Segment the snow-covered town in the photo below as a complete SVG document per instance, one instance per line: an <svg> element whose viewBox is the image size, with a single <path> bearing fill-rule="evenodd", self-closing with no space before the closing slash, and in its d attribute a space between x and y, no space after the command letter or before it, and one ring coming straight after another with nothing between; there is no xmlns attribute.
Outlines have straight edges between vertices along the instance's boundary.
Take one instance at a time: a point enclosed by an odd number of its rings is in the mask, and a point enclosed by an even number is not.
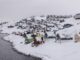
<svg viewBox="0 0 80 60"><path fill-rule="evenodd" d="M80 0L0 0L0 60L80 60L80 10L79 6L80 4Z"/></svg>
<svg viewBox="0 0 80 60"><path fill-rule="evenodd" d="M63 59L68 60L80 60L80 56L79 58L80 52L80 14L77 14L73 16L71 15L58 15L60 16L56 15L51 15L43 16L45 15L39 16L34 16L26 18L19 20L16 21L15 19L13 23L13 21L5 20L1 20L0 23L0 27L1 29L0 28L1 33L7 33L8 35L9 36L5 36L4 39L7 41L11 42L13 46L13 48L22 53L26 55L30 55L32 56L39 57L43 60L65 60Z"/></svg>

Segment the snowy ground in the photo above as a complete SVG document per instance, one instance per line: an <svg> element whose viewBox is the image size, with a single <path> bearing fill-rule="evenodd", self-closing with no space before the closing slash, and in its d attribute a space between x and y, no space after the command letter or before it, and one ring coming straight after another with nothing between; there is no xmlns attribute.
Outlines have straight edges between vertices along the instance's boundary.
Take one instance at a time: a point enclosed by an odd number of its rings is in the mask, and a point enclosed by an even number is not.
<svg viewBox="0 0 80 60"><path fill-rule="evenodd" d="M26 45L25 43L24 45L24 38L23 38L19 36L14 35L10 35L6 37L5 38L5 39L13 43L14 47L15 48L19 51L25 54L29 54L35 56L40 57L44 60L80 60L80 56L79 58L80 54L80 43L74 43L74 41L73 40L69 41L65 41L65 39L63 42L62 40L60 45L59 41L55 43L54 41L56 41L54 39L50 39L46 40L46 42L44 44L40 45L37 47L31 47L31 44Z"/></svg>
<svg viewBox="0 0 80 60"><path fill-rule="evenodd" d="M3 38L6 40L12 42L12 43L14 47L14 48L23 53L29 55L29 54L35 56L40 57L44 60L80 60L80 56L79 58L80 54L80 42L76 43L75 44L74 40L66 40L68 41L65 40L61 41L61 45L58 40L55 44L54 40L55 42L55 39L46 39L44 44L42 44L37 47L31 47L31 43L29 44L24 44L24 40L25 41L23 37L11 34L13 31L21 31L22 33L22 30L19 30L15 28L9 29L10 28L5 28L9 25L7 24L3 26L2 27L2 31L3 29L2 33L9 33L9 35ZM80 27L78 26L77 26L78 28Z"/></svg>

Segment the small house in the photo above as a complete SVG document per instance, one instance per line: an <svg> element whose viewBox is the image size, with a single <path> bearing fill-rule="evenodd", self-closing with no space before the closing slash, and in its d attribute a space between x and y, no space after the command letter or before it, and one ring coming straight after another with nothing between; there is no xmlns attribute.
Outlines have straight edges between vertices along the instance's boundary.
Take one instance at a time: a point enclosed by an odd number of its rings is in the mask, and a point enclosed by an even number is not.
<svg viewBox="0 0 80 60"><path fill-rule="evenodd" d="M80 13L79 13L74 16L74 17L76 20L80 19Z"/></svg>

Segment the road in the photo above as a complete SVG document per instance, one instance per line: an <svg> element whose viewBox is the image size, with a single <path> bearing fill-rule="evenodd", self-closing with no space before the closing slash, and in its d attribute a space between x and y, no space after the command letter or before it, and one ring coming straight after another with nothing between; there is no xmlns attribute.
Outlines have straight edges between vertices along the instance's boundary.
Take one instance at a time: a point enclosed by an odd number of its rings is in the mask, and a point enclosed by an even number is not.
<svg viewBox="0 0 80 60"><path fill-rule="evenodd" d="M40 60L42 59L33 57L29 56L26 56L17 52L13 50L11 44L3 39L3 38L5 35L6 34L1 34L0 32L0 60Z"/></svg>

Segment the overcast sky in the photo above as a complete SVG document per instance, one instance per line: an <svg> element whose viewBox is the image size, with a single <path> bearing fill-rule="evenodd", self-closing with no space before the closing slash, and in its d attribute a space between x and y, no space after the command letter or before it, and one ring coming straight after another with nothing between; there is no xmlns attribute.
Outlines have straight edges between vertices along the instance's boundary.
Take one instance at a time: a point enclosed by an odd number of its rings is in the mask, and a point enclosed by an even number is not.
<svg viewBox="0 0 80 60"><path fill-rule="evenodd" d="M45 14L43 15L50 14L58 14L56 15L60 14L58 15L62 14L60 15L68 14L66 15L71 14L75 14L80 12L80 0L0 0L0 18L13 18L28 17L33 15L38 16L36 15L41 15Z"/></svg>

